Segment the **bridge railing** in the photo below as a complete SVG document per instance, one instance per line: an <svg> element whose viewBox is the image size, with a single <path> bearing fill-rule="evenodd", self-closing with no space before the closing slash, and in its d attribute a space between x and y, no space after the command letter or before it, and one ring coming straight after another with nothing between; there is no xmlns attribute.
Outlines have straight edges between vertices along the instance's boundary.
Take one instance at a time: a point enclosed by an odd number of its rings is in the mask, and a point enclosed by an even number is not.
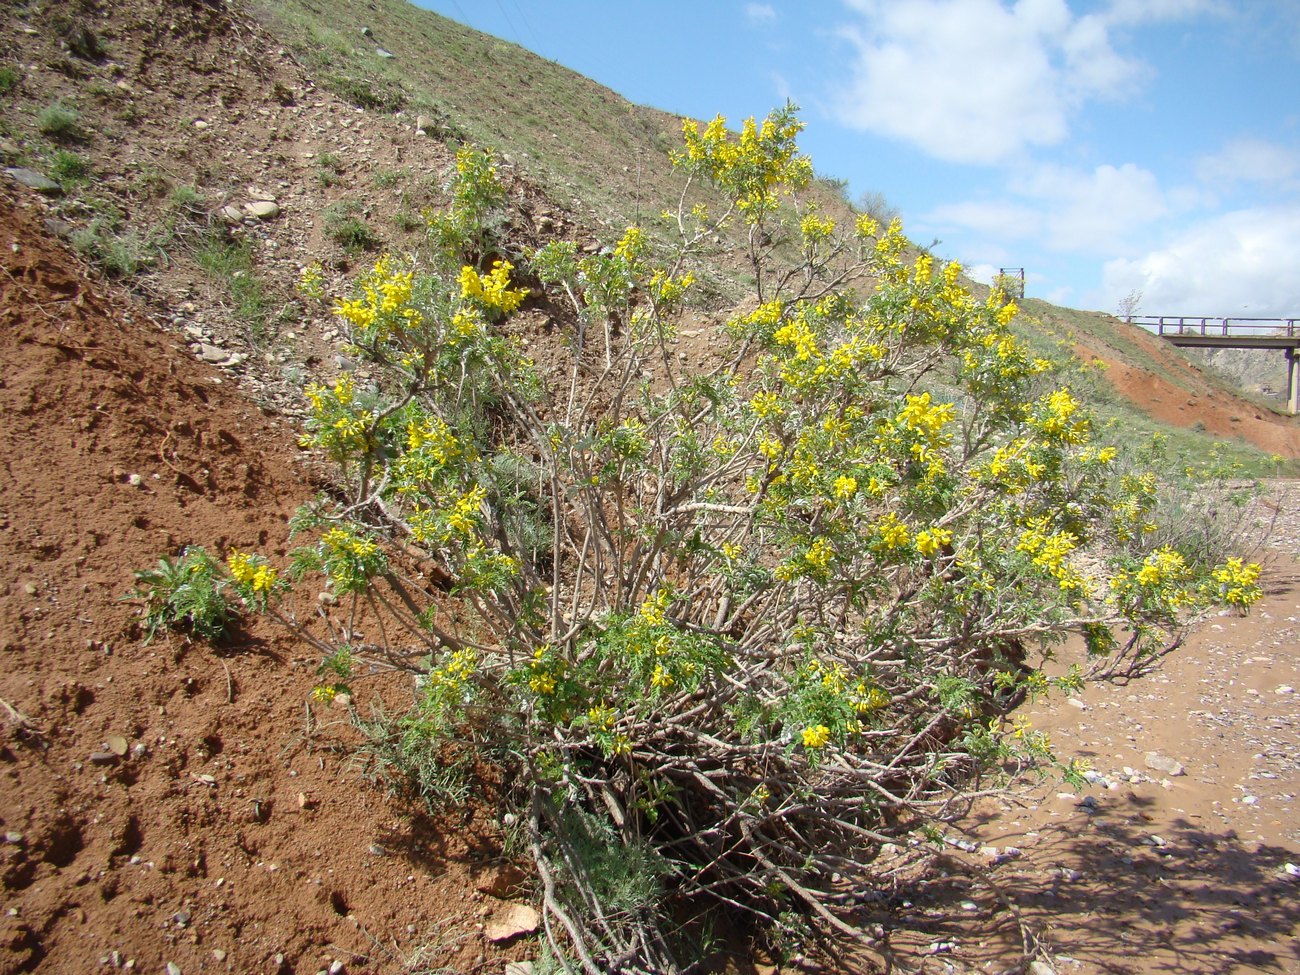
<svg viewBox="0 0 1300 975"><path fill-rule="evenodd" d="M1126 321L1152 329L1159 335L1190 335L1236 337L1260 336L1296 338L1300 319L1292 318L1210 317L1180 316L1133 316Z"/></svg>

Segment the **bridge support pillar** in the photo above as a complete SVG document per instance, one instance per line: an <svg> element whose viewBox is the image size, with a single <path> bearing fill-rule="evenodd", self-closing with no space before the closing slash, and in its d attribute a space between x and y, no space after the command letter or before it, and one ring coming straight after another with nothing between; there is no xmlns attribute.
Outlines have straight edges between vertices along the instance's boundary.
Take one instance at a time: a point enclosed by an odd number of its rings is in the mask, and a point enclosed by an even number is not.
<svg viewBox="0 0 1300 975"><path fill-rule="evenodd" d="M1288 369L1288 410L1293 416L1300 412L1300 349L1292 347L1286 350Z"/></svg>

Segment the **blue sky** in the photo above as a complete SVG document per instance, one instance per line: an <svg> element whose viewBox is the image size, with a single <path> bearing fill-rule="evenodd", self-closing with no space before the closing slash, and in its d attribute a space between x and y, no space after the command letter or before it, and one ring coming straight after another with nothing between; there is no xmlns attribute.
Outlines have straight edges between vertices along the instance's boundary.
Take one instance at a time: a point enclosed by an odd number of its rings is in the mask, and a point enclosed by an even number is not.
<svg viewBox="0 0 1300 975"><path fill-rule="evenodd" d="M965 265L983 281L999 266L1025 267L1030 294L1075 307L1115 311L1124 296L1141 291L1140 313L1245 316L1300 316L1300 0L693 0L418 0L420 5L527 48L593 79L633 101L699 119L724 114L732 126L793 99L807 127L800 142L819 173L848 180L852 197L878 192L902 215L908 236Z"/></svg>

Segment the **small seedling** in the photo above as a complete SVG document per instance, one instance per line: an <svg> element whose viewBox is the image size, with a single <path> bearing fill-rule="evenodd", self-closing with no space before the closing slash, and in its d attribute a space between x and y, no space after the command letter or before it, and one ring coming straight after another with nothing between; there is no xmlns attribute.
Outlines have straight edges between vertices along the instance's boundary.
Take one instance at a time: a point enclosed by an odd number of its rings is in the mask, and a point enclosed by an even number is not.
<svg viewBox="0 0 1300 975"><path fill-rule="evenodd" d="M380 242L374 232L362 217L356 215L360 208L355 202L348 201L327 207L324 213L325 233L348 253L359 253L376 247Z"/></svg>
<svg viewBox="0 0 1300 975"><path fill-rule="evenodd" d="M90 176L90 164L82 155L61 149L55 152L49 167L49 176L66 187L84 182Z"/></svg>
<svg viewBox="0 0 1300 975"><path fill-rule="evenodd" d="M162 558L154 569L134 571L137 589L126 598L144 600L144 626L147 643L162 629L181 630L212 641L220 639L238 614L225 595L226 581L222 574L221 564L200 546L186 547L180 559Z"/></svg>

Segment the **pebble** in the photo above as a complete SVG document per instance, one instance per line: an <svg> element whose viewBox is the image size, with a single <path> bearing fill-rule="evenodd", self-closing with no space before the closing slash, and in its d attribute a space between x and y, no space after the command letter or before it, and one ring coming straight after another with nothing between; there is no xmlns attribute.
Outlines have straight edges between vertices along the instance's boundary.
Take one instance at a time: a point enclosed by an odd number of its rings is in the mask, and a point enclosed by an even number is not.
<svg viewBox="0 0 1300 975"><path fill-rule="evenodd" d="M24 834L18 831L9 831L4 834L5 842L16 845L21 844L24 839Z"/></svg>
<svg viewBox="0 0 1300 975"><path fill-rule="evenodd" d="M227 952L221 949L213 949L211 953L214 960L218 962L224 962L227 956Z"/></svg>
<svg viewBox="0 0 1300 975"><path fill-rule="evenodd" d="M166 965L166 969L167 975L182 975L182 968L174 962L169 961Z"/></svg>

